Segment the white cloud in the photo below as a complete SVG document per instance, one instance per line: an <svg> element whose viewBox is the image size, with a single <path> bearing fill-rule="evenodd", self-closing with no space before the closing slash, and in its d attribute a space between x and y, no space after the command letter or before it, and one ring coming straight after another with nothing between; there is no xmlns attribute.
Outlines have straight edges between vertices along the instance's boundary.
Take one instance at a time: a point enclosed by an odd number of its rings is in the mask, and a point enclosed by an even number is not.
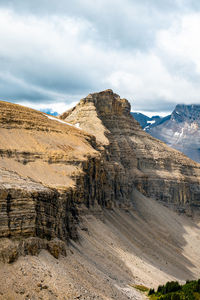
<svg viewBox="0 0 200 300"><path fill-rule="evenodd" d="M0 94L0 98L28 105L37 109L51 109L60 113L68 108L78 100L90 93L110 88L132 102L132 109L154 111L170 111L176 103L200 103L200 43L198 37L198 30L200 26L200 17L199 13L188 10L185 4L183 12L180 8L184 1L167 1L162 5L155 1L100 1L84 1L76 0L77 6L61 1L62 5L55 5L55 1L25 1L19 0L17 8L15 1L0 1ZM2 2L6 3L3 9L1 6ZM9 3L11 7L5 7Z"/></svg>
<svg viewBox="0 0 200 300"><path fill-rule="evenodd" d="M78 103L78 101L70 102L70 104L63 102L56 101L52 103L43 103L25 102L21 102L21 100L18 104L32 108L38 110L43 111L47 111L47 110L52 112L57 112L59 114L63 113L63 112L72 108Z"/></svg>
<svg viewBox="0 0 200 300"><path fill-rule="evenodd" d="M200 71L200 41L199 37L200 19L200 13L195 13L187 15L182 17L179 23L174 22L170 29L160 31L158 35L159 44L161 49L166 52L170 56L175 57L182 61L183 63L188 61L194 63L196 68L199 73Z"/></svg>

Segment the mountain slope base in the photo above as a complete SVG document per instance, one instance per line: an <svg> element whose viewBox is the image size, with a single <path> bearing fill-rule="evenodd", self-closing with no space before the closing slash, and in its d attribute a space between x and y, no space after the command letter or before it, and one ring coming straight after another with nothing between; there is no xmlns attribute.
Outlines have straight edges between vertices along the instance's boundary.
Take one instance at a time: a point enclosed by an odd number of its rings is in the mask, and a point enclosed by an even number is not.
<svg viewBox="0 0 200 300"><path fill-rule="evenodd" d="M200 232L200 227L187 217L178 215L155 201L142 195L138 191L134 191L132 195L134 199L134 206L128 210L116 209L108 210L104 209L96 216L89 214L81 217L78 233L79 237L79 242L71 241L68 251L67 257L61 257L57 260L43 250L38 257L34 256L21 257L14 263L10 265L0 265L0 299L24 299L28 294L30 299L132 299L145 299L145 296L136 291L131 285L142 284L148 287L157 286L169 280L177 280L181 282L185 280L200 277L200 250L199 246Z"/></svg>

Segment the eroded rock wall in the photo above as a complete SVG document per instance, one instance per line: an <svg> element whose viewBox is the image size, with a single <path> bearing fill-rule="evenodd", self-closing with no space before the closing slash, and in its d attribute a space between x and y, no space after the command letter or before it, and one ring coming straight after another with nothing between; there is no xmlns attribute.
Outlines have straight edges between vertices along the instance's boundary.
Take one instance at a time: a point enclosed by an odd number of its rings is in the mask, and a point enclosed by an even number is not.
<svg viewBox="0 0 200 300"><path fill-rule="evenodd" d="M9 103L0 102L1 111L0 118L0 134L1 138L0 149L0 238L18 238L36 237L49 240L58 238L66 241L70 238L77 239L76 226L81 216L89 209L100 216L102 207L110 208L114 205L122 206L127 205L131 186L127 184L127 177L122 165L114 162L109 151L96 142L95 137L89 134L55 118L50 120L48 116L33 110ZM20 250L16 252L24 252Z"/></svg>
<svg viewBox="0 0 200 300"><path fill-rule="evenodd" d="M33 181L30 179L20 177L18 174L4 169L0 169L0 208L1 206L0 215L0 237L21 237L36 236L43 238L51 239L56 237L67 240L70 237L76 238L76 232L74 224L75 210L72 203L72 190L66 191L62 193L54 189L45 187L41 184Z"/></svg>
<svg viewBox="0 0 200 300"><path fill-rule="evenodd" d="M143 131L130 113L130 104L126 99L122 99L110 90L104 92L92 94L81 100L76 107L60 116L64 120L73 124L79 123L80 127L91 134L94 134L98 143L103 147L102 155L105 162L115 167L110 173L110 183L114 177L119 178L119 193L115 195L114 202L121 198L121 204L125 200L129 198L129 193L134 186L145 195L156 199L167 205L182 209L190 207L198 207L200 200L200 165L194 162L181 153L168 147L160 141L155 139ZM113 183L117 181L114 178Z"/></svg>
<svg viewBox="0 0 200 300"><path fill-rule="evenodd" d="M32 237L39 238L38 242L30 241L31 245L36 243L36 249L44 248L48 249L50 241L57 238L66 241L70 238L77 239L76 227L82 217L88 210L94 214L101 216L103 208L122 207L127 209L132 203L131 192L135 188L146 195L154 198L168 205L172 205L182 210L189 209L192 214L192 207L199 207L200 191L200 165L194 162L179 152L172 149L144 132L130 114L130 104L126 99L122 99L111 91L92 94L81 100L77 106L61 116L61 120L51 117L39 112L13 104L0 102L1 113L0 118L0 225L0 237L18 239ZM16 253L27 253L28 246L21 246L18 242ZM47 241L41 244L41 239Z"/></svg>

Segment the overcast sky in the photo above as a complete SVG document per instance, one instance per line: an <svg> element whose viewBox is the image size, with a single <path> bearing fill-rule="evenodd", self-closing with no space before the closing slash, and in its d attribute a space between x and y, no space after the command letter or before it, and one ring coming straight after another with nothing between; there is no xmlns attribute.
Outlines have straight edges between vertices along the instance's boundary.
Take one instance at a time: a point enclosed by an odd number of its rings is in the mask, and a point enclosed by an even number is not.
<svg viewBox="0 0 200 300"><path fill-rule="evenodd" d="M72 106L83 97L92 92L96 92L110 88L123 97L127 98L131 103L133 111L143 111L155 113L166 113L172 111L177 103L200 103L200 0L194 0L42 0L0 0L0 99L22 104L38 109L49 109L60 113Z"/></svg>

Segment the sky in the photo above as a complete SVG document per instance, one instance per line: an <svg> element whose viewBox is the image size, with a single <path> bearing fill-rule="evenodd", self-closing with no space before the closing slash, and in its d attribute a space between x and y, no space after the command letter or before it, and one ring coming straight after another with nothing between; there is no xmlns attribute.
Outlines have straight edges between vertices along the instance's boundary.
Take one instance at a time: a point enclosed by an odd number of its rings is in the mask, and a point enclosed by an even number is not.
<svg viewBox="0 0 200 300"><path fill-rule="evenodd" d="M28 106L36 109L61 113L72 107L82 98L91 93L109 89L130 101L133 111L141 111L150 115L157 114L165 115L172 111L177 103L194 104L200 104L200 0L75 0L71 1L61 0L0 0L0 99Z"/></svg>

